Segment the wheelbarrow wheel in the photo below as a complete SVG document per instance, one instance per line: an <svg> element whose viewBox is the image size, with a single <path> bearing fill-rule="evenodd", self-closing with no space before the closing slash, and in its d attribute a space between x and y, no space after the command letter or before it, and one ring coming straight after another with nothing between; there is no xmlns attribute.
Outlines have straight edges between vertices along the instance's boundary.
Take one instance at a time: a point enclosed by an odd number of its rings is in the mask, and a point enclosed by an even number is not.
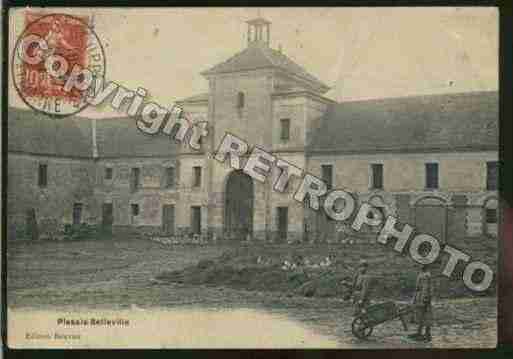
<svg viewBox="0 0 513 359"><path fill-rule="evenodd" d="M362 319L361 317L357 317L353 320L352 325L352 333L359 339L365 339L369 337L372 334L373 328L372 326L368 326Z"/></svg>

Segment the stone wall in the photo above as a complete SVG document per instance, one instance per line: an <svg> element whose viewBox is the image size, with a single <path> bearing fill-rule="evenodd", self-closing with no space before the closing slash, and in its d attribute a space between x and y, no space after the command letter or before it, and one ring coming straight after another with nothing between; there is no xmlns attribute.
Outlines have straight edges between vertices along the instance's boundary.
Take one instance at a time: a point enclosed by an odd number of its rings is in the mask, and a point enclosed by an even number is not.
<svg viewBox="0 0 513 359"><path fill-rule="evenodd" d="M114 230L125 231L131 227L134 232L162 234L162 209L165 204L175 205L175 235L188 235L191 230L191 206L201 206L202 233L208 235L215 233L218 238L222 238L224 221L224 195L227 177L232 170L227 163L221 164L200 154L181 154L176 157L89 160L85 159L71 159L15 154L9 154L8 185L8 217L10 237L23 236L26 230L27 210L34 208L42 236L50 236L67 224L72 223L73 207L75 203L82 203L82 222L92 224L101 224L102 203L114 203ZM385 215L397 215L400 222L414 224L415 203L424 197L438 197L447 205L447 241L451 242L457 238L487 234L494 236L497 229L485 223L485 208L497 208L497 193L483 190L485 179L480 176L474 176L474 182L461 186L457 184L463 174L453 170L444 173L441 165L440 178L445 178L446 190L425 191L420 182L407 191L379 191L367 189L355 193L359 202L368 202L378 206L383 206ZM264 184L254 180L254 196L253 239L279 241L277 207L288 207L288 240L294 241L307 240L330 241L344 237L338 224L315 212L306 209L292 198L301 179L294 179L285 193L277 193L272 187L280 172L276 169ZM278 152L275 154L300 168L310 168L312 173L319 175L321 163L330 163L334 165L334 186L351 190L351 186L362 189L364 185L363 178L368 178L369 164L377 160L371 156L351 157L349 169L355 170L354 178L348 174L344 156L333 156L306 158L303 153ZM48 164L48 186L39 188L37 181L39 163ZM175 167L175 187L166 189L164 178L165 169L170 166ZM140 188L134 191L130 186L130 168L140 168ZM193 187L192 170L194 166L203 167L201 187ZM389 173L384 186L401 189L404 178L395 183ZM494 158L489 154L471 154L471 162L475 165L480 155L483 163ZM375 234L373 228L364 228L359 235L371 237ZM133 216L131 212L131 204L139 204L139 215ZM113 179L105 179L106 168L113 168ZM437 155L441 164L452 154ZM469 188L471 184L473 191L458 191L453 189ZM385 173L390 170L385 156ZM205 169L210 165L212 169L210 177ZM460 166L464 167L468 164L462 159ZM417 170L423 172L423 166L418 166ZM408 166L408 155L403 155Z"/></svg>
<svg viewBox="0 0 513 359"><path fill-rule="evenodd" d="M82 222L90 224L96 224L98 219L97 204L93 194L95 175L95 169L93 160L64 158L58 158L9 153L8 160L7 208L8 234L10 238L18 238L26 236L27 211L34 208L41 237L50 237L63 230L64 225L72 223L74 203L82 203ZM47 164L47 186L41 188L38 183L39 164Z"/></svg>
<svg viewBox="0 0 513 359"><path fill-rule="evenodd" d="M208 98L184 103L183 107L193 121L209 120L209 136L202 145L202 151L194 152L184 143L176 154L165 154L142 158L69 159L27 155L9 154L9 185L8 192L10 233L23 232L28 210L33 207L44 231L72 222L73 203L83 203L82 219L85 223L100 224L102 219L102 203L113 203L113 228L115 232L162 234L163 205L175 205L175 235L187 235L191 230L191 206L201 207L201 232L208 235L215 233L218 238L223 235L226 180L233 169L212 159L213 154L227 132L248 141L250 147L258 146L291 163L307 172L320 177L322 164L333 164L333 187L350 191L355 195L358 203L368 202L383 209L383 214L397 216L402 223L414 224L416 202L426 196L439 198L447 212L447 237L477 236L494 229L485 223L485 210L497 197L497 193L486 191L486 161L497 161L498 152L426 153L397 153L349 155L337 153L305 153L304 149L321 122L330 101L318 96L295 91L298 84L265 70L216 75L208 78L210 92ZM253 239L279 241L277 212L279 207L288 207L288 239L292 241L306 240L323 241L338 240L348 236L351 231L320 213L309 210L292 198L302 179L294 179L285 193L277 193L272 187L281 170L274 170L265 183L254 181ZM439 163L439 189L432 191L425 188L425 162ZM371 178L370 168L373 163L383 163L384 190L370 188ZM48 186L40 189L37 183L38 165L41 161L48 164ZM290 119L290 139L285 141L280 138L280 120L284 118ZM171 188L166 187L165 170L170 166L175 168L175 185ZM140 186L136 189L131 187L131 168L140 168ZM202 167L202 181L200 186L193 186L193 169L196 165ZM375 238L376 229L365 226L359 235L363 238ZM244 107L238 108L237 102L239 92L244 93ZM276 93L280 81L291 93ZM106 168L113 168L113 179L105 178ZM133 215L131 205L139 205L139 215Z"/></svg>
<svg viewBox="0 0 513 359"><path fill-rule="evenodd" d="M396 213L401 222L414 224L414 216L415 202L424 197L440 198L440 202L446 203L447 215L446 231L447 240L458 237L482 235L485 231L484 224L484 210L486 201L491 198L497 198L496 191L486 191L486 161L497 161L497 152L467 153L405 154L366 154L358 155L316 154L308 159L308 172L320 177L322 164L333 164L333 177L334 188L340 188L351 192L356 195L360 202L370 202L374 205L370 200L375 193L386 194L384 208L388 209L387 215ZM439 162L439 190L426 190L424 182L425 172L424 166L426 162ZM382 163L384 170L384 189L380 191L371 189L371 163Z"/></svg>
<svg viewBox="0 0 513 359"><path fill-rule="evenodd" d="M498 152L484 152L456 153L397 153L349 155L339 154L317 154L310 156L308 172L319 176L321 172L321 164L332 164L334 168L334 185L339 188L347 188L356 192L364 193L369 191L371 178L370 167L372 163L383 163L384 190L392 192L425 191L425 163L430 162L439 163L439 191L446 192L477 192L484 191L486 187L486 161L498 161Z"/></svg>
<svg viewBox="0 0 513 359"><path fill-rule="evenodd" d="M271 117L271 100L272 78L271 71L259 71L243 72L236 74L219 75L210 79L210 87L212 100L209 104L209 113L214 130L214 143L220 144L224 136L228 132L254 144L267 148L271 143L272 134ZM239 92L244 93L244 107L238 109L237 102Z"/></svg>

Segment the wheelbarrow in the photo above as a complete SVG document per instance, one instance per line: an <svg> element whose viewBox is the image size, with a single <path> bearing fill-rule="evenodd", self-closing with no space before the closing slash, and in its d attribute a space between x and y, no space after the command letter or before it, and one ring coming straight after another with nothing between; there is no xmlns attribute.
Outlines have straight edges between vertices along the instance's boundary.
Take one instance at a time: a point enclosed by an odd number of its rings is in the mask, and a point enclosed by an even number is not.
<svg viewBox="0 0 513 359"><path fill-rule="evenodd" d="M353 319L351 327L352 334L359 339L366 339L371 335L375 326L398 318L401 320L404 330L408 331L407 321L406 319L409 314L413 312L414 308L411 306L401 306L392 301L376 304L369 306L364 309Z"/></svg>

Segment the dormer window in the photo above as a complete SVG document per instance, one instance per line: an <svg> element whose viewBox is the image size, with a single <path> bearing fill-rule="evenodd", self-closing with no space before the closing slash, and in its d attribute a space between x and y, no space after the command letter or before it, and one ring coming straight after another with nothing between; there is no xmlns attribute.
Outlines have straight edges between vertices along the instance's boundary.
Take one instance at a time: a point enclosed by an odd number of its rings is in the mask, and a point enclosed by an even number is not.
<svg viewBox="0 0 513 359"><path fill-rule="evenodd" d="M245 104L245 96L243 92L238 92L237 99L237 108L241 109L244 108Z"/></svg>

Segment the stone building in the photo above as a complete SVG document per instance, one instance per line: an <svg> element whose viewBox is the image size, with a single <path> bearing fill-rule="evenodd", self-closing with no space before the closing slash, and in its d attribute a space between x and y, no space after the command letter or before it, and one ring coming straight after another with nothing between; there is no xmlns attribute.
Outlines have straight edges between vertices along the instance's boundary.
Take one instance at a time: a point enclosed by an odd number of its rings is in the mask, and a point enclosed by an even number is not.
<svg viewBox="0 0 513 359"><path fill-rule="evenodd" d="M180 104L189 118L207 120L210 132L199 152L175 143L166 135L148 136L139 131L131 118L97 119L75 118L53 119L29 111L10 109L8 129L8 218L12 235L23 232L30 218L35 216L39 223L89 223L119 231L144 231L170 235L196 233L242 239L267 240L321 240L338 238L338 224L294 201L292 197L300 179L294 179L283 194L272 190L274 180L262 183L213 159L212 155L227 132L231 133L326 181L330 187L348 190L355 194L359 202L367 201L380 208L384 215L397 215L401 221L412 225L445 241L457 237L497 234L498 210L497 178L498 166L498 93L488 92L422 96L337 103L323 96L330 88L281 52L270 47L270 23L263 18L248 21L248 43L244 49L227 60L201 73L208 82L208 92L182 100Z"/></svg>

